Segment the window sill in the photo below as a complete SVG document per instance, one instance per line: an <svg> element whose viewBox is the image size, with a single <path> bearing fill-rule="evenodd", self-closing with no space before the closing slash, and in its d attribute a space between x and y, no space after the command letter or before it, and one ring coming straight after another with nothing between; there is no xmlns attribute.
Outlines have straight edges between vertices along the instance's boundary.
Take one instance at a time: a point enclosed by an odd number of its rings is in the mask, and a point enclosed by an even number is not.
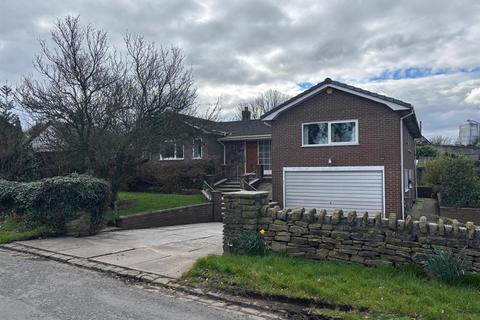
<svg viewBox="0 0 480 320"><path fill-rule="evenodd" d="M357 146L361 144L357 143L342 143L340 144L326 144L308 145L303 145L300 147L307 147L305 148L316 147L333 147L350 146Z"/></svg>
<svg viewBox="0 0 480 320"><path fill-rule="evenodd" d="M184 158L163 158L158 161L171 161L180 160L184 160Z"/></svg>
<svg viewBox="0 0 480 320"><path fill-rule="evenodd" d="M200 157L193 157L192 160L201 160L204 158Z"/></svg>

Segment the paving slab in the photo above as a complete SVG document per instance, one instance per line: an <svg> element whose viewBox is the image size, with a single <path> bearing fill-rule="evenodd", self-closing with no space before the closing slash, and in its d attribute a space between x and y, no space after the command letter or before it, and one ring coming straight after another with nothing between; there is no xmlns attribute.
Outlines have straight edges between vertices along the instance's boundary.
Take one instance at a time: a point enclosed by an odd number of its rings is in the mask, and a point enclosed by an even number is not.
<svg viewBox="0 0 480 320"><path fill-rule="evenodd" d="M94 262L102 262L121 267L131 268L143 272L153 273L172 278L179 278L184 272L188 271L196 260L201 257L213 254L222 254L222 223L203 223L195 224L145 229L126 230L110 232L104 232L94 236L81 238L65 237L25 241L19 242L20 244L43 250L51 251L55 253L68 255L80 258L87 258Z"/></svg>

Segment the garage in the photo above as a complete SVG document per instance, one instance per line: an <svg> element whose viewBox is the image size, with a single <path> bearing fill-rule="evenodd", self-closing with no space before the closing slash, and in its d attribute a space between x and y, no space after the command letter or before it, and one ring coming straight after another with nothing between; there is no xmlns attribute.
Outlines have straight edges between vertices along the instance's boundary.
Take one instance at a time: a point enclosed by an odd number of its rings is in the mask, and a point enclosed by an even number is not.
<svg viewBox="0 0 480 320"><path fill-rule="evenodd" d="M384 168L381 166L366 166L362 167L285 167L283 171L284 205L288 208L300 207L321 209L325 209L330 213L337 208L341 208L345 212L354 210L358 213L368 212L371 216L377 213L384 212Z"/></svg>

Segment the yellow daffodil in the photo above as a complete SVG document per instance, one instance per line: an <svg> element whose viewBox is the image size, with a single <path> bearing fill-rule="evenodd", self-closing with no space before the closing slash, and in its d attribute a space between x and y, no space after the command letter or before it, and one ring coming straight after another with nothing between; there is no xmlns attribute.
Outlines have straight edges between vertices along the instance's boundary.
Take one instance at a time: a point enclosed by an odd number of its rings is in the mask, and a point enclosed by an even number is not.
<svg viewBox="0 0 480 320"><path fill-rule="evenodd" d="M264 235L266 231L263 229L262 229L259 231L260 235Z"/></svg>

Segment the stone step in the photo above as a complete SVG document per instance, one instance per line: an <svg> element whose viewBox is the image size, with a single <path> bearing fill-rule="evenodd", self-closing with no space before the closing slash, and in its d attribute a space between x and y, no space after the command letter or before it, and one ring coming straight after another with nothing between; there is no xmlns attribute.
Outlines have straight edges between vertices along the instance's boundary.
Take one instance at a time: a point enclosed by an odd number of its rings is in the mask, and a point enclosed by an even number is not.
<svg viewBox="0 0 480 320"><path fill-rule="evenodd" d="M223 192L232 192L241 191L241 189L239 188L219 188L216 190Z"/></svg>

